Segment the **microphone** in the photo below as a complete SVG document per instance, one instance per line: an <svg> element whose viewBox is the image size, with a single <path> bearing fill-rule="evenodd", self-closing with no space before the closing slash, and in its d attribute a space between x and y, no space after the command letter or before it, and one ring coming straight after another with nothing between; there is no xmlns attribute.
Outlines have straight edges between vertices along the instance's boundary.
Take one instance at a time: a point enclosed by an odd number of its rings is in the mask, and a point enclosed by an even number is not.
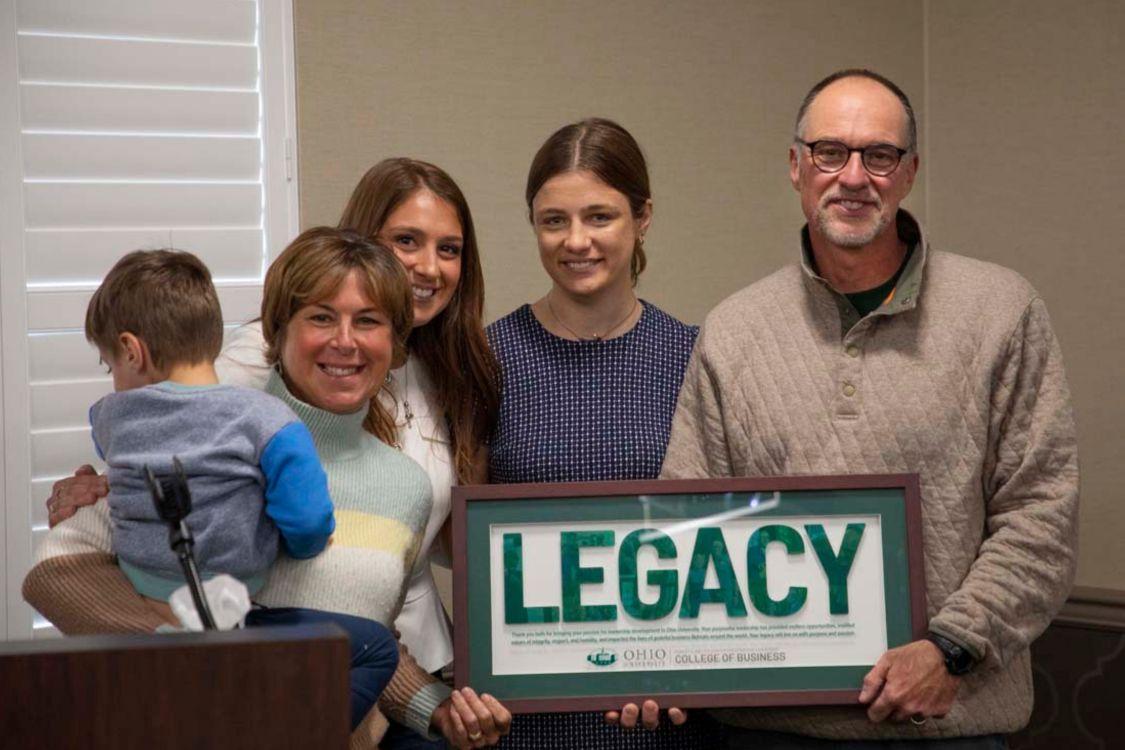
<svg viewBox="0 0 1125 750"><path fill-rule="evenodd" d="M205 630L216 630L215 622L205 597L193 553L194 537L185 520L193 507L185 473L178 457L174 456L172 475L158 478L146 463L144 467L145 478L158 516L169 525L169 545L177 555L202 624Z"/></svg>

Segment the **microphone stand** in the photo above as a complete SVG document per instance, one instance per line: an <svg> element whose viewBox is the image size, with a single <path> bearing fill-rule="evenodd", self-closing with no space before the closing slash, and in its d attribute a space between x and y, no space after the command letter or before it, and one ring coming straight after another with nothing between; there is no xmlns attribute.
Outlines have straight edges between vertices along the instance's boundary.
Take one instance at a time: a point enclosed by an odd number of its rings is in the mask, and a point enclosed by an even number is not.
<svg viewBox="0 0 1125 750"><path fill-rule="evenodd" d="M148 466L144 466L145 478L159 517L169 524L169 542L172 549L177 555L196 609L204 629L209 630L217 629L203 591L200 578L193 554L194 537L185 520L191 509L191 497L183 467L178 457L173 457L173 473L169 476L158 479Z"/></svg>

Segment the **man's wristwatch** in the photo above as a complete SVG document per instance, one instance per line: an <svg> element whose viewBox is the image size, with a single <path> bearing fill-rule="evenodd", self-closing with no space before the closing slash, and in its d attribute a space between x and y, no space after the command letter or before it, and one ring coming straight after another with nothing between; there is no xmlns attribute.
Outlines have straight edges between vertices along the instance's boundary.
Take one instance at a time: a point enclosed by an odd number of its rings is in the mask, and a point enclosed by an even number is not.
<svg viewBox="0 0 1125 750"><path fill-rule="evenodd" d="M953 676L962 676L969 673L976 665L976 660L968 650L947 638L934 632L928 632L925 638L934 644L941 651L947 671Z"/></svg>

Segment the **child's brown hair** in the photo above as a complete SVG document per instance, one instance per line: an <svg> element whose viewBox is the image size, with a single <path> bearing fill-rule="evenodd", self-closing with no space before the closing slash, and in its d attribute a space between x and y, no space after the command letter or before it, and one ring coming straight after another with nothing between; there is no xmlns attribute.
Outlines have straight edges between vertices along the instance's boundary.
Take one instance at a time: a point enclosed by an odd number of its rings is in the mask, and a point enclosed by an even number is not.
<svg viewBox="0 0 1125 750"><path fill-rule="evenodd" d="M119 351L119 335L131 332L146 344L155 367L165 369L173 365L213 362L221 350L223 338L222 311L209 271L201 260L189 252L164 249L134 251L121 258L109 272L88 303L85 324L85 338L103 351L115 354Z"/></svg>

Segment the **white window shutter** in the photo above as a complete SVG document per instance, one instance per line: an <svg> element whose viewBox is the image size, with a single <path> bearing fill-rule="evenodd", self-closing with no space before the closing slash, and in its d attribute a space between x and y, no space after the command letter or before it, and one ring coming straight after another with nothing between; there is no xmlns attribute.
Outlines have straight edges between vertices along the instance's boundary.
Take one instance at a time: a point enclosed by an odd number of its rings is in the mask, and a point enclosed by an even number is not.
<svg viewBox="0 0 1125 750"><path fill-rule="evenodd" d="M5 523L0 570L5 577L7 638L31 636L31 611L20 601L19 584L46 529L45 501L53 481L94 459L87 418L88 406L112 386L82 331L88 297L117 258L134 248L175 247L197 253L212 271L228 325L256 317L265 267L296 231L296 180L285 158L294 123L290 0L0 0L0 109L0 182L0 251Z"/></svg>

